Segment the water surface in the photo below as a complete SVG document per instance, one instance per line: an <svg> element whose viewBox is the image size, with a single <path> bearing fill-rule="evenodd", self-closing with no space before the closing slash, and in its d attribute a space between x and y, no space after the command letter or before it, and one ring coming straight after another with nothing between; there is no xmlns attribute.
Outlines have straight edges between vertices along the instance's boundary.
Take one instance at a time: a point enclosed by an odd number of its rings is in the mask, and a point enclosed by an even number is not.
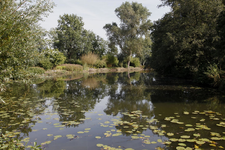
<svg viewBox="0 0 225 150"><path fill-rule="evenodd" d="M223 149L225 146L225 113L224 96L213 89L194 86L188 81L182 81L174 79L156 78L153 73L132 73L129 75L126 73L110 73L106 74L98 74L84 75L82 78L73 80L63 79L48 80L38 84L28 85L16 83L8 85L7 91L1 94L2 99L7 103L0 103L0 126L4 135L21 140L28 145L33 145L33 142L37 142L43 149L50 150L90 150L113 149L136 149L134 150L155 149Z"/></svg>

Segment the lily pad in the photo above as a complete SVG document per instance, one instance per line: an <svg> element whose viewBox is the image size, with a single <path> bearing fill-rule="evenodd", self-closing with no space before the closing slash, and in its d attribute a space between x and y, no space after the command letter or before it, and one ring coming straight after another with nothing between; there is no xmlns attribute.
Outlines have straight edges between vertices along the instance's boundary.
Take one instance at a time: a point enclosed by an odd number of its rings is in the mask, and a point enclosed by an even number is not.
<svg viewBox="0 0 225 150"><path fill-rule="evenodd" d="M174 136L174 133L167 133L168 136Z"/></svg>
<svg viewBox="0 0 225 150"><path fill-rule="evenodd" d="M95 136L96 139L101 139L101 137L99 136Z"/></svg>

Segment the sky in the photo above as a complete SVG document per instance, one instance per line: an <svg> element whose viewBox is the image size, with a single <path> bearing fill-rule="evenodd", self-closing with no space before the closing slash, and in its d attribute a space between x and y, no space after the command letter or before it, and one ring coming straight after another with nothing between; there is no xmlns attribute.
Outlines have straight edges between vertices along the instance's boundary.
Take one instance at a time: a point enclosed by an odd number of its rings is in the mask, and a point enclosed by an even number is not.
<svg viewBox="0 0 225 150"><path fill-rule="evenodd" d="M107 40L106 32L103 28L104 25L109 23L116 22L119 24L119 20L114 12L116 8L120 7L124 1L133 2L143 3L141 4L148 9L151 14L149 18L152 22L157 20L163 17L165 13L169 12L171 8L167 7L162 7L158 8L158 5L162 4L160 0L140 0L136 1L128 0L53 0L53 1L56 5L53 10L53 13L50 13L48 17L44 18L45 22L41 22L41 26L47 30L57 27L58 24L57 21L58 20L60 15L69 14L74 14L78 16L83 18L84 26L85 29L93 32L97 35L98 35L104 39Z"/></svg>

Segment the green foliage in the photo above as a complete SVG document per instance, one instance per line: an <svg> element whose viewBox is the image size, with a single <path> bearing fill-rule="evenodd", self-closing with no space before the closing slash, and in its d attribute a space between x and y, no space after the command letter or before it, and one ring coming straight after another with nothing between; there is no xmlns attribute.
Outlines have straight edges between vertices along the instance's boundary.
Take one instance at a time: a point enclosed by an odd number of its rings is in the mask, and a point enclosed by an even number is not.
<svg viewBox="0 0 225 150"><path fill-rule="evenodd" d="M76 59L67 59L66 62L68 64L77 64L82 65L82 61L78 59L74 60Z"/></svg>
<svg viewBox="0 0 225 150"><path fill-rule="evenodd" d="M108 65L106 65L106 61L104 59L102 60L97 60L95 64L93 65L97 68L104 68Z"/></svg>
<svg viewBox="0 0 225 150"><path fill-rule="evenodd" d="M59 51L63 52L69 61L68 62L72 59L80 59L81 56L90 52L94 53L100 56L101 57L107 51L107 47L108 43L98 36L96 36L93 32L86 30L83 28L84 24L81 17L78 16L73 14L70 15L66 14L62 15L64 16L60 16L60 18L58 21L58 26L55 30L56 34L57 35L53 36L54 45Z"/></svg>
<svg viewBox="0 0 225 150"><path fill-rule="evenodd" d="M106 41L102 38L97 35L96 36L93 32L92 34L93 34L91 39L90 41L92 45L92 49L90 49L91 52L98 55L100 58L107 52L109 51L108 46L108 41Z"/></svg>
<svg viewBox="0 0 225 150"><path fill-rule="evenodd" d="M73 64L63 64L61 65L56 67L55 69L61 70L72 71L80 72L83 71L83 67L81 65Z"/></svg>
<svg viewBox="0 0 225 150"><path fill-rule="evenodd" d="M66 88L66 83L62 80L46 80L46 81L40 84L39 83L38 90L39 90L41 95L44 97L53 97L57 98L64 93L64 91Z"/></svg>
<svg viewBox="0 0 225 150"><path fill-rule="evenodd" d="M152 50L151 65L158 73L166 75L171 75L183 77L194 77L203 76L206 71L209 64L213 64L218 62L218 56L213 55L217 52L216 45L219 39L216 29L217 23L217 19L224 6L221 0L216 1L206 0L191 0L185 1L167 0L163 0L163 6L170 6L172 11L168 13L161 19L160 19L154 23L152 34L152 39L154 42L152 46Z"/></svg>
<svg viewBox="0 0 225 150"><path fill-rule="evenodd" d="M26 149L26 145L25 147L24 144L19 140L15 140L14 138L12 139L3 134L1 128L0 130L0 149L16 150L24 150ZM41 145L37 145L36 141L35 143L34 141L34 146L30 146L32 147L29 149L34 150L41 150Z"/></svg>
<svg viewBox="0 0 225 150"><path fill-rule="evenodd" d="M50 62L49 58L42 58L39 62L38 66L42 67L46 70L52 69L53 68L53 64Z"/></svg>
<svg viewBox="0 0 225 150"><path fill-rule="evenodd" d="M82 63L85 64L93 66L99 59L99 57L97 55L92 53L88 53L88 54L82 56L81 59Z"/></svg>
<svg viewBox="0 0 225 150"><path fill-rule="evenodd" d="M64 63L66 59L66 58L63 53L60 52L56 49L46 49L42 51L40 55L41 55L41 58L38 65L42 67L47 70L50 69L51 69L56 66Z"/></svg>
<svg viewBox="0 0 225 150"><path fill-rule="evenodd" d="M214 65L211 65L207 67L207 71L203 73L205 74L210 78L214 80L213 84L212 82L213 86L218 86L216 87L220 86L221 82L222 82L221 75L224 74L224 70L223 72L221 69L220 70L216 64L212 64Z"/></svg>
<svg viewBox="0 0 225 150"><path fill-rule="evenodd" d="M220 39L218 42L217 49L218 49L215 54L215 55L213 56L218 57L218 61L222 69L225 70L225 10L223 11L222 11L217 19L217 25L216 30Z"/></svg>
<svg viewBox="0 0 225 150"><path fill-rule="evenodd" d="M103 57L104 60L105 58L107 66L110 67L117 67L119 63L119 61L117 57L113 55L109 54L104 56Z"/></svg>
<svg viewBox="0 0 225 150"><path fill-rule="evenodd" d="M57 66L53 69L58 70L65 70L66 67L64 66Z"/></svg>
<svg viewBox="0 0 225 150"><path fill-rule="evenodd" d="M43 34L43 30L37 23L41 20L43 15L46 17L49 11L50 13L54 5L55 4L50 1L45 0L41 1L34 1L32 0L28 1L24 1L4 0L4 2L1 2L0 13L1 11L0 20L0 74L4 77L9 77L15 79L23 76L19 75L20 70L25 68L34 64L38 58L38 54L39 42L43 40L40 36Z"/></svg>
<svg viewBox="0 0 225 150"><path fill-rule="evenodd" d="M89 68L87 64L85 63L83 66L83 70L87 71L88 69L89 71Z"/></svg>
<svg viewBox="0 0 225 150"><path fill-rule="evenodd" d="M136 2L128 3L130 2L125 2L119 7L115 10L116 15L120 20L121 22L119 27L116 23L114 23L105 25L104 28L106 30L110 43L110 47L116 47L113 45L118 45L124 55L129 56L131 58L133 54L137 54L141 55L144 45L145 38L149 38L150 30L150 28L152 24L150 20L148 20L148 18L151 14L146 7L144 7L140 4ZM129 58L128 63L128 68L130 63L130 62Z"/></svg>
<svg viewBox="0 0 225 150"><path fill-rule="evenodd" d="M30 67L27 69L30 73L37 74L44 74L45 72L45 70L43 68L39 67Z"/></svg>
<svg viewBox="0 0 225 150"><path fill-rule="evenodd" d="M113 67L117 67L119 62L119 60L117 59L118 58L113 55L107 55L107 65L109 65Z"/></svg>
<svg viewBox="0 0 225 150"><path fill-rule="evenodd" d="M139 58L135 57L131 59L131 66L138 67L140 66L140 62Z"/></svg>
<svg viewBox="0 0 225 150"><path fill-rule="evenodd" d="M65 14L62 16L60 16L60 18L58 21L58 26L56 29L57 39L53 39L55 40L54 46L59 49L59 51L63 52L67 58L67 59L71 59L76 58L75 55L79 54L82 49L82 43L81 39L82 39L83 26L84 24L81 17L79 17L76 15L72 14L72 15ZM73 46L76 45L75 47Z"/></svg>
<svg viewBox="0 0 225 150"><path fill-rule="evenodd" d="M76 61L75 59L75 64L77 64L82 65L82 61L78 59Z"/></svg>
<svg viewBox="0 0 225 150"><path fill-rule="evenodd" d="M65 63L70 64L76 64L75 61L77 60L73 59L66 59Z"/></svg>

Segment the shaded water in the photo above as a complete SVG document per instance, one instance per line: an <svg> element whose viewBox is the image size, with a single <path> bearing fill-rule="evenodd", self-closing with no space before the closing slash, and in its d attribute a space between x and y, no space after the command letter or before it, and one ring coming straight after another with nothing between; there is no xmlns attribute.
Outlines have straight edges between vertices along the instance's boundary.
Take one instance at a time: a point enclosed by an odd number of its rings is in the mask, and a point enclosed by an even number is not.
<svg viewBox="0 0 225 150"><path fill-rule="evenodd" d="M59 80L49 80L38 84L30 85L15 84L9 85L7 92L0 94L5 103L0 102L0 127L3 133L12 138L16 138L31 146L35 142L47 150L89 150L112 149L133 149L137 150L148 149L195 149L199 148L204 149L222 149L225 145L225 106L223 102L225 97L212 89L199 88L178 80L156 78L152 73L131 73L129 79L127 73L110 73L106 74L94 74L78 79L69 81Z"/></svg>

